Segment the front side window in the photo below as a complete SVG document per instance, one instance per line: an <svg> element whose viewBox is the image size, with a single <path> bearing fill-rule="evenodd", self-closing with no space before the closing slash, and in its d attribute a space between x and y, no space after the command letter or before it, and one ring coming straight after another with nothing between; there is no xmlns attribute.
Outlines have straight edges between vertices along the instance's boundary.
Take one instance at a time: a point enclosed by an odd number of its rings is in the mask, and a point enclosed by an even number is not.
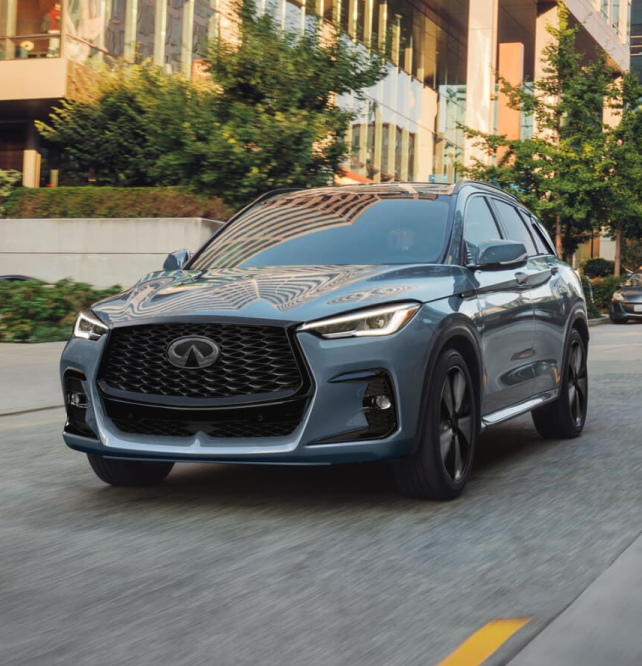
<svg viewBox="0 0 642 666"><path fill-rule="evenodd" d="M441 261L447 239L450 202L448 197L433 199L390 197L383 194L347 192L335 193L316 192L282 196L257 204L217 235L194 260L189 269L203 270L228 267L252 267L306 265L371 265L433 263Z"/></svg>
<svg viewBox="0 0 642 666"><path fill-rule="evenodd" d="M481 196L476 196L471 199L466 206L465 215L465 221L464 240L466 245L467 255L467 263L477 263L480 242L502 238L500 232L485 198Z"/></svg>
<svg viewBox="0 0 642 666"><path fill-rule="evenodd" d="M495 206L500 216L500 219L507 235L508 239L522 243L525 247L529 256L534 256L538 254L532 238L523 220L522 220L515 207L498 199L494 199Z"/></svg>

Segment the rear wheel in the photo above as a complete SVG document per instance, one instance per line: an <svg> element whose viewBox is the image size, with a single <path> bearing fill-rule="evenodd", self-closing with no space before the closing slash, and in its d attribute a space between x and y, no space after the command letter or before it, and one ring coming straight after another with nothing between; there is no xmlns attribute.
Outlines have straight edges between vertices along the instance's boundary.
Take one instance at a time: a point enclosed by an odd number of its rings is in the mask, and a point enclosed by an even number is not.
<svg viewBox="0 0 642 666"><path fill-rule="evenodd" d="M418 449L411 455L394 463L394 475L398 489L407 496L426 499L447 500L457 498L462 492L470 475L473 462L478 429L477 405L472 379L464 358L456 351L451 349L444 352L437 363L428 392L427 411L424 416Z"/></svg>
<svg viewBox="0 0 642 666"><path fill-rule="evenodd" d="M89 462L96 476L106 483L115 486L149 486L157 484L165 479L173 467L174 463L170 462L141 461L114 460L91 454L87 454Z"/></svg>
<svg viewBox="0 0 642 666"><path fill-rule="evenodd" d="M577 330L573 328L568 341L564 371L559 397L554 401L536 410L532 414L534 424L539 434L544 438L561 439L573 438L579 436L583 429L586 417L588 400L588 381L586 348L581 336Z"/></svg>

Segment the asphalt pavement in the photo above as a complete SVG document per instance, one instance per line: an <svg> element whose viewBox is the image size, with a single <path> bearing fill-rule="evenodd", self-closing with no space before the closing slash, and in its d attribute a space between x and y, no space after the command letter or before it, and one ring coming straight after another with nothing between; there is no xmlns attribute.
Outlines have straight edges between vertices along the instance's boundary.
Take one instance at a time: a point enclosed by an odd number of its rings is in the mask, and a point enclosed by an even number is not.
<svg viewBox="0 0 642 666"><path fill-rule="evenodd" d="M489 429L482 437L478 462L466 494L458 501L442 504L412 501L395 494L386 465L356 465L318 468L178 465L163 486L150 489L113 489L96 480L83 455L66 449L60 435L64 417L61 408L0 417L0 663L9 665L264 666L435 666L478 629L497 618L532 618L494 657L504 663L521 650L514 666L549 661L520 661L536 648L562 655L561 636L578 635L575 644L589 640L576 604L592 607L639 593L636 575L614 575L610 565L642 568L642 549L630 546L642 531L642 470L640 380L642 369L642 325L592 327L589 416L583 437L570 441L543 441L526 417ZM642 664L642 650L632 642L621 650ZM14 374L16 383L31 383L30 367ZM559 623L568 621L567 630L550 635Z"/></svg>

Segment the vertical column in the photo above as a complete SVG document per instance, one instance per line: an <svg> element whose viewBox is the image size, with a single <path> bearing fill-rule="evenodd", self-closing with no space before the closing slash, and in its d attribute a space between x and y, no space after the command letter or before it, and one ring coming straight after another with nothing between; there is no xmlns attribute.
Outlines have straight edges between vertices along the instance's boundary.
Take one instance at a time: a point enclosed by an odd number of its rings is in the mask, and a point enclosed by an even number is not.
<svg viewBox="0 0 642 666"><path fill-rule="evenodd" d="M402 181L407 181L408 179L409 146L409 130L405 125L402 130L401 154L401 158L400 177Z"/></svg>
<svg viewBox="0 0 642 666"><path fill-rule="evenodd" d="M137 13L138 5L137 0L127 0L125 18L124 49L124 57L127 59L133 60L136 54Z"/></svg>
<svg viewBox="0 0 642 666"><path fill-rule="evenodd" d="M551 26L557 28L559 24L557 9L557 4L553 2L549 2L538 5L535 36L535 55L534 80L537 81L546 76L542 60L544 49L552 42L553 38L548 31L546 27ZM536 120L534 118L534 133L536 134L541 130L537 126Z"/></svg>
<svg viewBox="0 0 642 666"><path fill-rule="evenodd" d="M498 70L499 76L514 86L521 85L523 81L524 67L524 44L516 43L503 43L499 45ZM519 139L521 131L521 112L510 108L508 96L500 92L498 101L497 128L497 134L506 135L507 139ZM507 148L502 145L497 152L498 161L505 153Z"/></svg>
<svg viewBox="0 0 642 666"><path fill-rule="evenodd" d="M375 104L374 113L374 122L375 124L374 131L373 164L375 171L373 178L374 182L380 182L381 178L382 158L382 149L383 135L382 114L380 104Z"/></svg>
<svg viewBox="0 0 642 666"><path fill-rule="evenodd" d="M155 9L155 28L154 51L154 56L153 60L155 65L163 66L164 62L166 38L167 10L167 0L156 0Z"/></svg>
<svg viewBox="0 0 642 666"><path fill-rule="evenodd" d="M183 9L182 37L181 42L181 73L187 78L191 77L192 65L193 35L194 13L194 4L195 0L186 0Z"/></svg>
<svg viewBox="0 0 642 666"><path fill-rule="evenodd" d="M33 120L29 120L27 125L26 138L26 144L23 159L23 164L22 185L26 187L30 187L34 188L39 187L41 157L39 151L39 136Z"/></svg>
<svg viewBox="0 0 642 666"><path fill-rule="evenodd" d="M469 19L467 57L466 108L465 124L469 127L484 132L492 132L492 97L495 87L498 11L498 0L473 0L469 6ZM473 141L467 140L465 150L465 160L468 164L473 156L485 162L489 158L485 153L472 145Z"/></svg>

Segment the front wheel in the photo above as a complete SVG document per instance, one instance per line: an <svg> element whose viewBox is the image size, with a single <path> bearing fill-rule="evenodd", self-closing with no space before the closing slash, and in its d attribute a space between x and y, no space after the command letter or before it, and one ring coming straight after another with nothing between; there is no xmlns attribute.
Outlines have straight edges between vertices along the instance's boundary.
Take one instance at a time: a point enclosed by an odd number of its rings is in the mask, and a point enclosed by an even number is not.
<svg viewBox="0 0 642 666"><path fill-rule="evenodd" d="M114 486L125 486L136 487L156 485L165 479L173 467L174 463L170 462L142 461L114 460L91 454L87 454L89 462L96 476L107 484Z"/></svg>
<svg viewBox="0 0 642 666"><path fill-rule="evenodd" d="M577 330L573 329L569 337L559 398L532 412L534 424L539 434L544 438L557 439L567 439L579 436L583 430L586 418L588 401L588 380L586 347L582 338Z"/></svg>
<svg viewBox="0 0 642 666"><path fill-rule="evenodd" d="M417 450L409 456L394 463L394 475L398 490L409 497L438 500L449 500L457 498L462 492L470 475L472 467L478 430L478 414L474 386L467 364L459 352L449 349L444 352L437 363L428 391L427 410L424 416Z"/></svg>

